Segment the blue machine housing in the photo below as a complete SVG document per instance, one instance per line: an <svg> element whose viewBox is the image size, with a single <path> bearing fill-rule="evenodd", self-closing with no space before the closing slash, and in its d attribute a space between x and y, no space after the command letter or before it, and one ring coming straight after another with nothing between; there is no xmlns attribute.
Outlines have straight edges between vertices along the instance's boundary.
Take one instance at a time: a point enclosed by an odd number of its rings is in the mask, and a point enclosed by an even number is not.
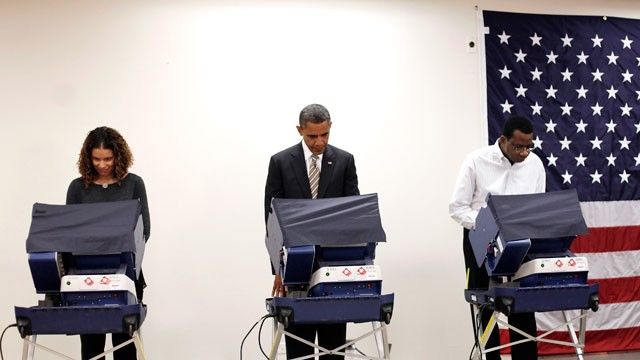
<svg viewBox="0 0 640 360"><path fill-rule="evenodd" d="M146 306L138 302L135 295L126 290L61 292L61 278L66 275L97 275L122 274L134 281L139 277L145 242L142 226L140 203L136 200L103 203L64 205L34 204L32 222L27 243L28 260L36 292L45 295L45 299L33 307L15 307L15 315L21 336L37 334L78 334L123 332L131 334L140 327L146 316Z"/></svg>
<svg viewBox="0 0 640 360"><path fill-rule="evenodd" d="M394 293L382 295L368 296L320 297L295 298L277 297L265 299L268 313L276 317L278 321L286 325L290 323L303 324L331 324L352 322L357 323L376 321L383 321L388 324L392 317L394 302Z"/></svg>
<svg viewBox="0 0 640 360"><path fill-rule="evenodd" d="M40 252L36 253L28 253L28 260L34 285L38 294L55 294L60 292L60 279L64 274L64 269L62 263L62 254L55 252Z"/></svg>
<svg viewBox="0 0 640 360"><path fill-rule="evenodd" d="M587 282L587 274L584 272L566 272L562 273L549 273L533 274L519 279L519 283L521 287L551 286L581 285L586 284Z"/></svg>
<svg viewBox="0 0 640 360"><path fill-rule="evenodd" d="M127 291L97 291L93 292L63 292L61 298L61 306L111 306L137 304L137 298L131 293Z"/></svg>
<svg viewBox="0 0 640 360"><path fill-rule="evenodd" d="M345 282L337 283L324 283L318 284L309 289L308 294L309 297L333 297L356 296L371 296L380 295L382 291L382 281L378 280L378 281Z"/></svg>
<svg viewBox="0 0 640 360"><path fill-rule="evenodd" d="M364 265L372 265L375 258L376 243L367 243L348 246L328 246L314 245L296 246L287 248L287 261L281 264L281 271L284 285L304 285L309 283L312 273L320 267L335 266Z"/></svg>
<svg viewBox="0 0 640 360"><path fill-rule="evenodd" d="M323 282L309 289L309 282L314 271L324 267L360 266L373 265L377 243L387 241L381 225L376 194L367 195L322 199L272 199L272 212L268 218L266 243L274 269L279 269L285 285L298 293L299 297L279 297L266 299L268 311L286 326L290 323L335 323L377 321L389 323L393 309L393 294L382 295L382 281ZM284 247L286 254L286 261L279 255Z"/></svg>
<svg viewBox="0 0 640 360"><path fill-rule="evenodd" d="M587 230L580 208L576 190L568 190L541 194L488 196L486 208L481 209L476 220L476 228L470 232L469 237L478 267L484 266L492 280L488 289L465 289L465 298L468 302L480 305L487 304L506 313L583 309L597 310L599 303L597 284L588 284L586 272L568 272L533 274L515 281L510 280L523 263L534 259L547 258L570 257L574 256L569 248L576 235L584 234ZM501 277L506 277L510 281L502 282Z"/></svg>
<svg viewBox="0 0 640 360"><path fill-rule="evenodd" d="M283 282L284 285L302 285L307 284L313 272L313 266L315 261L316 247L311 245L310 245L292 247L287 249L287 261L281 264L281 270Z"/></svg>

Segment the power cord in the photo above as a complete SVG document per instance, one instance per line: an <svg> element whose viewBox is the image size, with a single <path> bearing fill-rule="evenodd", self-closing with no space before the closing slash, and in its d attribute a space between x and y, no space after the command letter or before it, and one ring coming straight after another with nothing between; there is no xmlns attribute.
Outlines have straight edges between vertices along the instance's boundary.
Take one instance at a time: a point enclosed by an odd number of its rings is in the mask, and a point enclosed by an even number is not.
<svg viewBox="0 0 640 360"><path fill-rule="evenodd" d="M243 346L245 341L250 334L257 325L262 321L264 323L265 318L273 317L273 315L267 314L258 319L249 330L244 337L241 343L240 350L240 360L242 360L243 356ZM264 355L264 352L261 347L261 351L262 351ZM266 358L266 353L265 356Z"/></svg>
<svg viewBox="0 0 640 360"><path fill-rule="evenodd" d="M4 360L4 358L2 350L2 340L6 331L10 328L13 327L17 327L17 323L15 323L10 325L9 325L3 330L1 335L0 336L0 360Z"/></svg>
<svg viewBox="0 0 640 360"><path fill-rule="evenodd" d="M363 356L367 357L365 358L369 358L371 357L367 355L357 348L358 347L353 346L353 349Z"/></svg>
<svg viewBox="0 0 640 360"><path fill-rule="evenodd" d="M269 358L265 352L262 347L261 340L261 334L264 322L266 321L266 319L274 316L266 316L268 317L263 317L261 323L259 327L258 334L258 342L259 348L262 353L267 360L269 359Z"/></svg>
<svg viewBox="0 0 640 360"><path fill-rule="evenodd" d="M474 343L469 354L469 360L473 360L472 358L475 348L480 349L480 343L479 345L478 335L481 329L482 325L482 316L483 310L489 305L485 303L479 306L478 312L474 315L473 308L474 304L470 304L470 307L472 316L472 320L474 332Z"/></svg>

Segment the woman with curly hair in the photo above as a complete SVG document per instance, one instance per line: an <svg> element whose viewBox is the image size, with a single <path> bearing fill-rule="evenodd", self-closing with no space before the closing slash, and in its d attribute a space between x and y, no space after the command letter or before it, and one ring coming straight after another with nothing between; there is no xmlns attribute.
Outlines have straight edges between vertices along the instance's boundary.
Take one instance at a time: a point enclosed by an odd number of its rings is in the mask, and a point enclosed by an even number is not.
<svg viewBox="0 0 640 360"><path fill-rule="evenodd" d="M106 202L124 200L139 199L142 207L142 213L145 241L150 237L150 225L149 212L145 187L142 178L127 171L133 162L133 156L124 138L114 129L107 127L98 127L88 133L79 155L78 166L81 177L74 179L68 187L66 204ZM82 359L86 360L104 352L106 334L81 335L81 347ZM136 347L132 343L114 352L114 360L136 360ZM140 272L139 279L135 281L137 296L141 302L145 284L142 272ZM125 333L113 333L111 338L115 347L131 338Z"/></svg>

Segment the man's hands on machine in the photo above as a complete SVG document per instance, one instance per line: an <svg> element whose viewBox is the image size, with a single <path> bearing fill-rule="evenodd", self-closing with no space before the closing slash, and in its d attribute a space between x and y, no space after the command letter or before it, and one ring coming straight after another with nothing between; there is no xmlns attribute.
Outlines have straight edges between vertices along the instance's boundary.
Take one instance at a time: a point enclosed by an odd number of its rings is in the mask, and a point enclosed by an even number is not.
<svg viewBox="0 0 640 360"><path fill-rule="evenodd" d="M284 285L283 285L281 276L277 273L274 278L273 286L271 295L274 296L278 297L282 297L286 295L286 293Z"/></svg>

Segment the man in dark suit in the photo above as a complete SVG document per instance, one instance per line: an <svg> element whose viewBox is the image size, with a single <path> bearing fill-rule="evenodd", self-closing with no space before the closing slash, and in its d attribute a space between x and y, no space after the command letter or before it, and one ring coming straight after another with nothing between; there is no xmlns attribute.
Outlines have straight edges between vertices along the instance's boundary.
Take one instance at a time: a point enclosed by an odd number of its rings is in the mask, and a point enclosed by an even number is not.
<svg viewBox="0 0 640 360"><path fill-rule="evenodd" d="M359 195L358 183L355 164L353 155L328 144L331 122L328 110L321 105L312 104L305 107L300 113L297 129L303 141L272 156L270 161L265 191L265 221L271 209L271 198L304 198L311 199ZM315 342L316 331L318 335L318 344L328 350L344 345L346 337L346 324L316 325L302 325L290 324L288 331L311 342ZM313 348L293 339L286 337L287 359L313 354ZM289 289L284 288L280 276L276 273L272 290L272 296L286 296ZM321 358L329 360L342 360L342 356L328 355Z"/></svg>

